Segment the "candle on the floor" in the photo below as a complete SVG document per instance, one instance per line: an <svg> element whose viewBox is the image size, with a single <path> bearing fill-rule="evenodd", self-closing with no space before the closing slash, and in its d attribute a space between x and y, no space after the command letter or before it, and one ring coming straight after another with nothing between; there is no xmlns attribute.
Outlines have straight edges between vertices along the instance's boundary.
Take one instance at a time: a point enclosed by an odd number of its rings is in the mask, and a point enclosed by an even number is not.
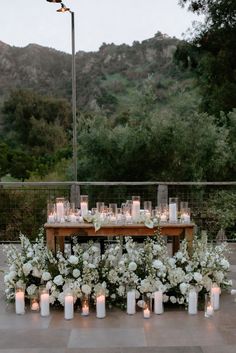
<svg viewBox="0 0 236 353"><path fill-rule="evenodd" d="M212 305L214 310L219 310L220 306L220 287L219 287L215 284L214 283L211 289L211 297Z"/></svg>
<svg viewBox="0 0 236 353"><path fill-rule="evenodd" d="M49 294L46 288L42 288L44 289L40 289L40 312L42 317L49 316L50 312L49 301Z"/></svg>
<svg viewBox="0 0 236 353"><path fill-rule="evenodd" d="M128 314L132 315L136 313L136 300L135 289L131 289L133 290L128 290L127 295L127 314Z"/></svg>
<svg viewBox="0 0 236 353"><path fill-rule="evenodd" d="M70 293L66 294L65 295L64 312L64 317L66 320L70 320L73 319L74 315L74 298L72 294Z"/></svg>
<svg viewBox="0 0 236 353"><path fill-rule="evenodd" d="M15 310L16 314L24 314L25 312L25 298L24 289L22 288L17 288L15 294Z"/></svg>
<svg viewBox="0 0 236 353"><path fill-rule="evenodd" d="M106 316L105 305L105 295L103 294L101 294L97 296L96 301L96 317L99 318L104 318Z"/></svg>
<svg viewBox="0 0 236 353"><path fill-rule="evenodd" d="M162 314L164 312L163 303L163 295L162 291L155 291L154 294L154 310L155 314Z"/></svg>

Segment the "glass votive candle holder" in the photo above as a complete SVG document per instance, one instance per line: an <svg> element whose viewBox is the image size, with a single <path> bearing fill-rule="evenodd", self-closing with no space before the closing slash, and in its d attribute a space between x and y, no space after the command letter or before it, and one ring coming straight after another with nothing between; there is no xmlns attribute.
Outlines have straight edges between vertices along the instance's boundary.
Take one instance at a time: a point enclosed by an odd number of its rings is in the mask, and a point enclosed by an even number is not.
<svg viewBox="0 0 236 353"><path fill-rule="evenodd" d="M53 223L57 220L56 219L55 204L51 202L48 202L47 205L47 222L49 223Z"/></svg>
<svg viewBox="0 0 236 353"><path fill-rule="evenodd" d="M168 206L165 202L164 204L160 204L160 206L158 208L159 220L162 223L167 223L168 219L169 209L168 211Z"/></svg>
<svg viewBox="0 0 236 353"><path fill-rule="evenodd" d="M48 289L44 286L42 286L39 288L40 306L40 313L42 317L46 317L50 315L50 308L49 297L49 293Z"/></svg>
<svg viewBox="0 0 236 353"><path fill-rule="evenodd" d="M209 294L205 294L205 311L204 316L207 318L211 318L214 314L214 309L212 304L211 297Z"/></svg>
<svg viewBox="0 0 236 353"><path fill-rule="evenodd" d="M171 198L173 197L169 198L169 223L177 223L178 221L178 198Z"/></svg>
<svg viewBox="0 0 236 353"><path fill-rule="evenodd" d="M15 289L15 310L16 314L22 315L25 314L25 285L17 285Z"/></svg>
<svg viewBox="0 0 236 353"><path fill-rule="evenodd" d="M88 316L89 314L89 295L84 294L81 299L81 315L84 316Z"/></svg>
<svg viewBox="0 0 236 353"><path fill-rule="evenodd" d="M145 319L149 319L151 317L152 307L152 301L151 296L145 295L143 295L143 316Z"/></svg>
<svg viewBox="0 0 236 353"><path fill-rule="evenodd" d="M180 219L181 223L190 223L190 208L184 208L186 209L182 209L180 215Z"/></svg>
<svg viewBox="0 0 236 353"><path fill-rule="evenodd" d="M104 210L105 205L104 202L96 202L96 206L98 213L102 213Z"/></svg>
<svg viewBox="0 0 236 353"><path fill-rule="evenodd" d="M57 222L63 223L65 220L65 207L64 209L65 203L65 198L63 197L58 197L60 198L56 198L56 218Z"/></svg>
<svg viewBox="0 0 236 353"><path fill-rule="evenodd" d="M32 312L38 312L40 308L39 302L39 298L38 295L33 295L31 296L30 297L30 308Z"/></svg>

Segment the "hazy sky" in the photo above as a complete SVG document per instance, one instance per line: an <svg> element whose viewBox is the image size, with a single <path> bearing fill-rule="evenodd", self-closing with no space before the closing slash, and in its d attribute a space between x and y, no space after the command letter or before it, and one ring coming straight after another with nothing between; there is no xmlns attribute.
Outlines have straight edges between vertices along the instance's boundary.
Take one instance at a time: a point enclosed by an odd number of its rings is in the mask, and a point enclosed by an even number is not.
<svg viewBox="0 0 236 353"><path fill-rule="evenodd" d="M181 38L183 33L190 27L192 22L198 18L178 5L178 0L66 0L63 2L75 12L75 28L76 50L93 51L97 50L103 42L119 44L125 43L130 44L135 40L141 41L148 38L152 37L157 31ZM69 13L57 13L56 9L60 7L60 4L51 3L44 0L0 0L1 5L0 18L0 40L8 44L22 47L31 43L35 43L71 53L71 17Z"/></svg>

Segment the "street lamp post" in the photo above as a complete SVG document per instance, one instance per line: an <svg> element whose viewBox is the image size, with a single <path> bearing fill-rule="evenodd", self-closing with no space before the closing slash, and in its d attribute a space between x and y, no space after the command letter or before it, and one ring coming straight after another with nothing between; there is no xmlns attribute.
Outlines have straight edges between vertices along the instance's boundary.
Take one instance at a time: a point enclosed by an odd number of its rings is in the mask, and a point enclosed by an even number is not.
<svg viewBox="0 0 236 353"><path fill-rule="evenodd" d="M73 125L72 123L73 129L73 138L72 142L73 152L73 170L74 180L76 183L77 179L77 127L76 106L76 79L75 58L75 37L74 16L74 12L72 11L68 8L62 3L62 0L47 0L48 2L57 3L61 3L61 8L56 11L59 12L70 12L71 16L71 33L72 55L72 107Z"/></svg>

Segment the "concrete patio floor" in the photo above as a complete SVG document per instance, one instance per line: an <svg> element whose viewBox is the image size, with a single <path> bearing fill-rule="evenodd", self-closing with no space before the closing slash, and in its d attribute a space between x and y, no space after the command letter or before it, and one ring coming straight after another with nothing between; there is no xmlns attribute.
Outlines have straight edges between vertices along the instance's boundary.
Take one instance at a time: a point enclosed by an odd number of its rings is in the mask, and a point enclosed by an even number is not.
<svg viewBox="0 0 236 353"><path fill-rule="evenodd" d="M221 309L217 311L212 319L206 319L202 311L192 317L183 309L166 309L163 315L154 315L149 319L143 319L141 311L132 317L123 312L117 309L107 311L107 317L103 319L97 319L93 311L89 317L82 317L77 311L73 320L69 321L64 320L63 311L53 309L49 318L43 318L37 313L33 313L28 310L24 316L15 315L13 304L6 304L4 297L3 274L0 272L0 353L88 353L207 353L236 353L236 303L229 293L221 294ZM233 251L230 257L231 269L229 277L233 279L234 288L236 288L236 244L232 245ZM0 269L5 269L4 257L0 246Z"/></svg>

